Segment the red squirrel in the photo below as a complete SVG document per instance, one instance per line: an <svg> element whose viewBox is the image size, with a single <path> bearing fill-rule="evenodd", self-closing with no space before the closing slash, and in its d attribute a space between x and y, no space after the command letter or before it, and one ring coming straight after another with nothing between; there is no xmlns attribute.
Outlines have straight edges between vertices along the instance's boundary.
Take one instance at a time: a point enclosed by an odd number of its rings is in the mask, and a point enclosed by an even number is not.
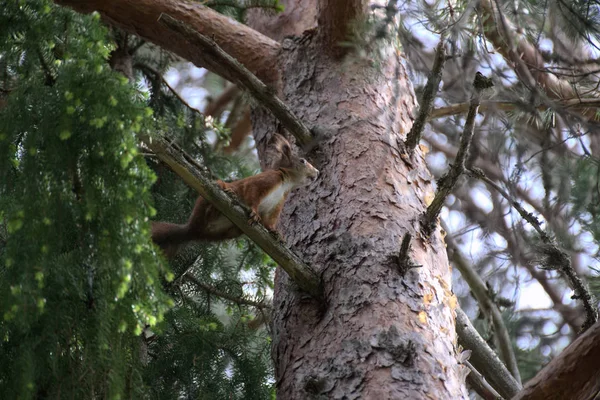
<svg viewBox="0 0 600 400"><path fill-rule="evenodd" d="M243 203L251 209L250 221L257 222L261 221L267 229L276 233L275 228L285 201L290 191L315 179L320 172L307 161L293 154L289 143L283 136L276 134L271 141L268 153L274 160L273 164L276 169L267 170L256 175L228 183L221 181L217 181L218 185L227 192L234 195ZM152 239L163 251L168 258L174 257L180 246L188 241L219 241L239 237L242 233L227 217L222 214L211 204L199 195L188 222L184 224L176 224L165 222L153 222L151 230L152 234Z"/></svg>

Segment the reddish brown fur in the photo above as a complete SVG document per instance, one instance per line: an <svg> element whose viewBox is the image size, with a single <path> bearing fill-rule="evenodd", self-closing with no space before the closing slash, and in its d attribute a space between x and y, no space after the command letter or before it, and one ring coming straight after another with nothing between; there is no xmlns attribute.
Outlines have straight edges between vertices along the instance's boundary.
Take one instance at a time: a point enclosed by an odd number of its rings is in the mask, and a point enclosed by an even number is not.
<svg viewBox="0 0 600 400"><path fill-rule="evenodd" d="M271 152L275 153L275 165L278 169L268 170L253 176L229 183L217 181L218 185L224 190L234 195L252 210L251 219L256 222L261 221L267 229L274 231L286 198L289 191L285 193L281 200L273 207L259 214L259 205L269 194L287 182L292 183L292 188L303 184L308 177L316 178L318 171L306 161L292 154L290 145L281 135L275 135L271 143ZM215 207L200 196L196 202L194 209L187 223L182 225L160 222L152 222L152 240L162 248L168 258L173 257L177 252L181 244L192 240L219 241L238 237L243 233L239 229L218 211Z"/></svg>

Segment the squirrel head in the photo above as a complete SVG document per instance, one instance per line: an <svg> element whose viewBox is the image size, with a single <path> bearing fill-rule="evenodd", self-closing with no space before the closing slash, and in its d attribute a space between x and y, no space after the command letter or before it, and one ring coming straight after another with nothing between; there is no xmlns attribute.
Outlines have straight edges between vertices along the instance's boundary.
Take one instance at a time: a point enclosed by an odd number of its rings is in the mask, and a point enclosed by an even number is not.
<svg viewBox="0 0 600 400"><path fill-rule="evenodd" d="M280 134L276 133L271 139L269 149L269 155L271 155L273 160L272 162L273 168L284 169L292 178L298 184L309 183L318 177L319 171L305 159L300 157L292 151L292 148L289 142Z"/></svg>

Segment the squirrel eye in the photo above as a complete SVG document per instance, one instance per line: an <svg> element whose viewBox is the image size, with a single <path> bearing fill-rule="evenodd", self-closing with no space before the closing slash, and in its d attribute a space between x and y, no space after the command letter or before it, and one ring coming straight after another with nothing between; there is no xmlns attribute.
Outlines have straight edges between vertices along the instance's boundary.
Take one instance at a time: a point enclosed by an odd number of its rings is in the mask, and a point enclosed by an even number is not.
<svg viewBox="0 0 600 400"><path fill-rule="evenodd" d="M305 159L301 159L302 164L306 165L307 161Z"/></svg>

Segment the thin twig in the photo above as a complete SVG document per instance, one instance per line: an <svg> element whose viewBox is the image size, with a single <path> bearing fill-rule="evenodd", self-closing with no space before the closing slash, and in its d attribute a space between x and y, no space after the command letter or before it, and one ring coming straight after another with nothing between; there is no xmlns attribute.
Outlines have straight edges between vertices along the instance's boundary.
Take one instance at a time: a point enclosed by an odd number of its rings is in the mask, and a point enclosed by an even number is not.
<svg viewBox="0 0 600 400"><path fill-rule="evenodd" d="M203 290L218 297L228 300L240 305L247 305L255 307L262 309L270 309L269 305L262 302L255 301L251 300L241 297L234 296L224 292L212 286L199 281L197 278L188 273L182 277L188 281L199 287Z"/></svg>
<svg viewBox="0 0 600 400"><path fill-rule="evenodd" d="M266 85L240 63L224 51L212 40L196 31L186 24L166 14L162 14L158 21L183 36L192 43L197 46L204 49L206 55L209 55L228 72L228 76L232 76L232 80L239 86L244 88L250 93L278 119L282 124L296 139L301 146L309 145L312 141L312 135L310 131L276 95L274 89Z"/></svg>
<svg viewBox="0 0 600 400"><path fill-rule="evenodd" d="M208 177L208 171L187 154L177 145L160 138L155 138L147 142L148 147L156 154L158 158L166 164L190 186L199 192L202 197L211 203L244 233L260 247L280 265L300 288L315 298L322 300L323 296L320 278L314 270L307 265L295 254L279 241L261 224L250 225L248 221L249 210L236 199L230 197L212 181Z"/></svg>
<svg viewBox="0 0 600 400"><path fill-rule="evenodd" d="M460 308L456 308L456 329L459 343L462 347L471 351L470 361L473 365L489 382L496 390L502 396L510 399L521 390L521 385L516 381L497 356L475 329L464 312Z"/></svg>
<svg viewBox="0 0 600 400"><path fill-rule="evenodd" d="M140 63L136 63L133 67L139 69L144 70L156 76L172 93L179 101L192 111L204 116L204 114L198 109L191 106L175 89L171 86L160 72L153 68L147 65Z"/></svg>
<svg viewBox="0 0 600 400"><path fill-rule="evenodd" d="M582 301L586 316L586 320L581 328L581 332L585 331L595 323L598 319L598 313L595 306L596 302L588 287L578 275L572 266L569 256L562 250L557 245L547 232L542 229L539 221L533 214L526 211L523 207L498 185L487 177L481 170L473 168L469 170L469 174L473 177L481 180L490 186L506 199L525 221L529 223L538 234L544 245L539 251L546 257L542 262L544 269L551 269L560 271L566 278L569 285L575 292L573 299L579 299Z"/></svg>
<svg viewBox="0 0 600 400"><path fill-rule="evenodd" d="M449 256L454 261L454 265L459 271L462 277L466 282L478 303L481 311L492 323L501 359L505 364L518 383L521 384L521 379L517 361L513 350L512 341L501 314L500 310L489 294L488 288L479 275L464 258L459 249L457 244L452 236L448 234L445 239ZM448 228L442 220L442 229L448 232Z"/></svg>
<svg viewBox="0 0 600 400"><path fill-rule="evenodd" d="M432 111L434 103L442 76L442 72L446 58L445 41L443 37L437 45L434 62L421 98L419 112L417 117L409 133L405 142L408 153L412 153L420 141L425 125Z"/></svg>
<svg viewBox="0 0 600 400"><path fill-rule="evenodd" d="M438 187L437 192L432 202L428 207L423 218L422 223L423 232L426 237L430 236L436 226L436 221L447 197L451 192L465 169L465 160L467 159L474 130L475 120L479 107L482 91L491 86L491 81L479 72L477 72L473 84L474 91L471 99L469 111L465 122L465 126L461 136L460 145L454 162L448 171L438 182Z"/></svg>
<svg viewBox="0 0 600 400"><path fill-rule="evenodd" d="M536 106L518 101L485 101L480 104L480 112L493 110L508 111L519 111L525 108L531 110L544 111L550 109L570 108L579 110L594 109L600 107L600 99L596 98L573 98L566 100L558 100L554 103L548 104L540 104ZM432 110L429 119L433 119L455 115L464 113L468 111L470 103L459 103L443 107L437 108Z"/></svg>

